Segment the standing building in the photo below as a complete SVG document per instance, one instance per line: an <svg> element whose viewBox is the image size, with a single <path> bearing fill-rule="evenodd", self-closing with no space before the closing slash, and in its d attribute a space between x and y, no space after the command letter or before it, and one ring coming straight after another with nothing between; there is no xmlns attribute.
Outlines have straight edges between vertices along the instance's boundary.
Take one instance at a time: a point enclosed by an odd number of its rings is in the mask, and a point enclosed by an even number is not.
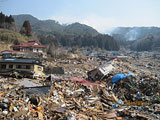
<svg viewBox="0 0 160 120"><path fill-rule="evenodd" d="M43 66L41 62L37 60L33 59L18 59L12 58L9 58L5 59L1 59L0 62L0 75L7 76L19 75L25 77L43 77L45 75L43 71Z"/></svg>
<svg viewBox="0 0 160 120"><path fill-rule="evenodd" d="M4 58L21 58L19 57L24 58L47 58L47 55L45 51L45 46L41 45L38 41L30 41L28 42L23 42L19 44L11 46L11 48L14 50L6 50L1 52L1 56Z"/></svg>
<svg viewBox="0 0 160 120"><path fill-rule="evenodd" d="M39 42L35 41L28 41L30 42L25 43L27 42L23 42L17 45L14 45L12 46L13 50L19 51L30 52L39 53L43 53L45 48L45 46L41 45Z"/></svg>

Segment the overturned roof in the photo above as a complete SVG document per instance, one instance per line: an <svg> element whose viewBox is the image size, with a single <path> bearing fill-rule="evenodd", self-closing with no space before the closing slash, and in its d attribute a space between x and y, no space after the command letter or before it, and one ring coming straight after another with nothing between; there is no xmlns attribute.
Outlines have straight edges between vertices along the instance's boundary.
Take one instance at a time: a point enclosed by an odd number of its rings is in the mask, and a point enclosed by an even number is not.
<svg viewBox="0 0 160 120"><path fill-rule="evenodd" d="M19 59L10 58L6 59L2 59L1 58L0 63L21 63L24 64L22 63L26 64L24 63L29 64L36 64L41 65L41 62L37 60L33 59Z"/></svg>

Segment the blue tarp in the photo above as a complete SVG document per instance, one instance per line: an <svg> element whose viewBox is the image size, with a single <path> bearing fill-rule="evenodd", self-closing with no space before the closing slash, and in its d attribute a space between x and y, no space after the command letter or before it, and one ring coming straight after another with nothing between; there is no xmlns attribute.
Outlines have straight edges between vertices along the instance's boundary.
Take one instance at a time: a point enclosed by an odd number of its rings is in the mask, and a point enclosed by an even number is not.
<svg viewBox="0 0 160 120"><path fill-rule="evenodd" d="M117 75L113 76L112 81L114 83L118 81L119 80L121 80L129 76L133 76L133 75L130 71L129 73L125 75L126 74L115 74Z"/></svg>
<svg viewBox="0 0 160 120"><path fill-rule="evenodd" d="M111 50L110 52L110 55L113 56L114 56L114 54Z"/></svg>

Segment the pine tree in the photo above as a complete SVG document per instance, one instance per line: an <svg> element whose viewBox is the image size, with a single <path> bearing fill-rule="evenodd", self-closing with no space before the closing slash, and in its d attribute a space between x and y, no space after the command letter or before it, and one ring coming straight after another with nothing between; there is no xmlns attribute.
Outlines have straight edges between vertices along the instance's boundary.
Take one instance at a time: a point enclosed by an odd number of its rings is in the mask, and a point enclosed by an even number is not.
<svg viewBox="0 0 160 120"><path fill-rule="evenodd" d="M9 18L9 21L8 21L11 25L14 21L15 22L13 17L11 15L7 18Z"/></svg>
<svg viewBox="0 0 160 120"><path fill-rule="evenodd" d="M25 21L24 21L23 25L20 31L20 33L25 35L28 36L32 36L32 30L30 24L31 23L27 20Z"/></svg>
<svg viewBox="0 0 160 120"><path fill-rule="evenodd" d="M0 28L4 28L5 20L5 16L1 11L0 16Z"/></svg>

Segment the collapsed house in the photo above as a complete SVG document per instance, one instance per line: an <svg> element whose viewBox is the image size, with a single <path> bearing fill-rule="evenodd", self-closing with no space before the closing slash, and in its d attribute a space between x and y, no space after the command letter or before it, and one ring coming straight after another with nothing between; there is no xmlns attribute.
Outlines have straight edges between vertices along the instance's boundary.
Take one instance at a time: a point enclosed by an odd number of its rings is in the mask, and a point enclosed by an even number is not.
<svg viewBox="0 0 160 120"><path fill-rule="evenodd" d="M58 75L52 74L46 79L39 79L35 80L23 79L4 78L0 78L0 93L1 97L0 102L0 119L21 119L58 120L125 120L159 120L160 116L160 87L159 74L152 74L145 71L146 67L144 65L142 68L134 65L141 64L143 63L137 61L137 59L130 59L125 62L115 60L107 64L102 64L95 60L96 61L92 61L84 60L79 64L80 59L76 60L59 59L54 61L55 66L62 66L65 70L65 75ZM90 81L86 80L86 71L90 71L88 70L92 70L90 75L95 81L99 80L98 78L96 79L93 77L99 74L101 81L95 82ZM146 58L143 59L138 59L145 61L144 64L146 64ZM120 79L118 78L120 74L124 74ZM125 74L130 72L135 75ZM94 68L99 64L101 64L98 68ZM108 76L101 80L105 75ZM53 63L48 66L54 66ZM156 65L160 62L155 62ZM113 65L114 70L111 69ZM151 61L149 58L149 64Z"/></svg>
<svg viewBox="0 0 160 120"><path fill-rule="evenodd" d="M43 77L45 75L43 71L43 66L40 61L33 59L21 59L10 58L6 59L1 59L0 62L0 75L7 76L12 76L19 77L17 76L26 77Z"/></svg>
<svg viewBox="0 0 160 120"><path fill-rule="evenodd" d="M26 54L22 51L9 50L5 50L3 51L2 51L0 55L3 57L1 58L10 58L14 57L15 58L24 57L24 54Z"/></svg>
<svg viewBox="0 0 160 120"><path fill-rule="evenodd" d="M38 41L27 41L29 42L24 42L11 46L12 50L5 50L0 53L0 56L2 56L2 59L0 59L0 75L6 76L19 77L33 77L31 78L37 77L41 77L45 75L43 72L43 68L42 63L38 60L42 60L41 61L46 58L47 54L45 52L45 46L41 45Z"/></svg>
<svg viewBox="0 0 160 120"><path fill-rule="evenodd" d="M47 58L46 55L44 55L37 53L39 54L32 52L28 52L30 51L26 52L22 51L10 50L5 50L1 52L0 55L0 57L1 55L3 59L8 58L36 58L34 59L41 58Z"/></svg>

